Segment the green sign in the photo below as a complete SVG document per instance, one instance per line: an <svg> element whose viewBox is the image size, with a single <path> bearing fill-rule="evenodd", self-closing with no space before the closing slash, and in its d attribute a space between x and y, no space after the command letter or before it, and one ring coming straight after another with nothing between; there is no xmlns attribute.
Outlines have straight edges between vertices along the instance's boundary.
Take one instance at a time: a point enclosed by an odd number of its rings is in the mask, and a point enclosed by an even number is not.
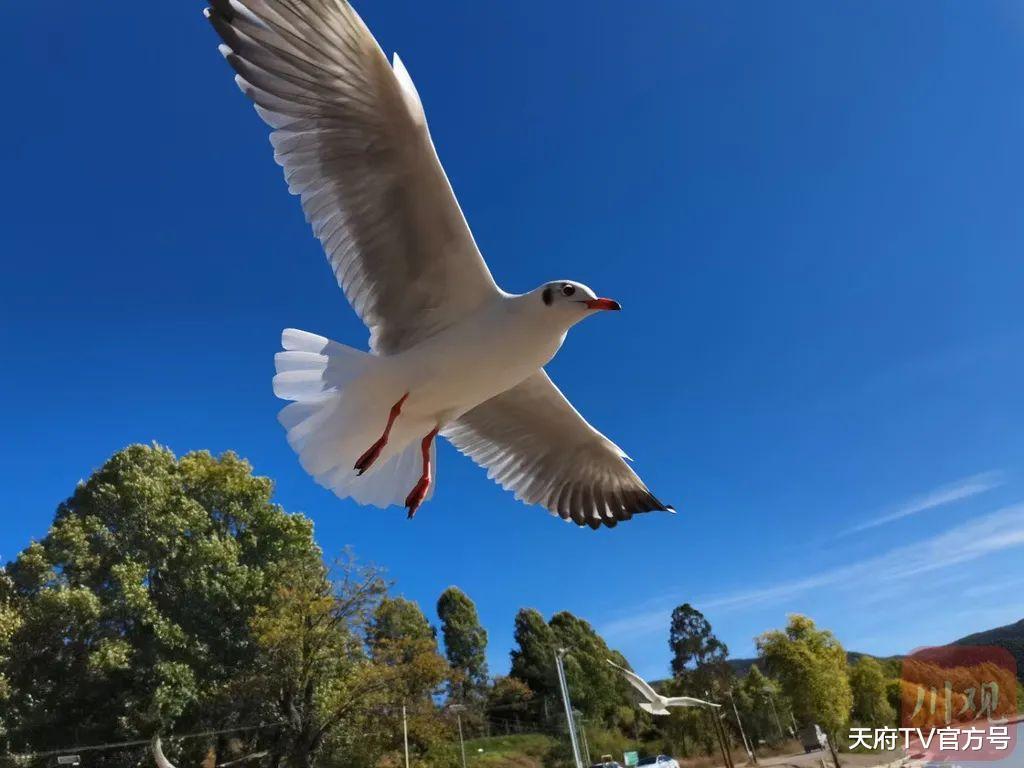
<svg viewBox="0 0 1024 768"><path fill-rule="evenodd" d="M637 765L639 760L638 756L638 752L634 751L628 751L624 753L624 763L627 768L629 768Z"/></svg>

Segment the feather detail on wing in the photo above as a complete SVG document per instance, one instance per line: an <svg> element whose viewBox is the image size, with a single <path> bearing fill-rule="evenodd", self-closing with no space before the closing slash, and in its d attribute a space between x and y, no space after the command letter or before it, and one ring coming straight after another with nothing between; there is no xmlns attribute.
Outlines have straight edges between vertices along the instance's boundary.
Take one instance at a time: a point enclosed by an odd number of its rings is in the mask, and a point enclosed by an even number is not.
<svg viewBox="0 0 1024 768"><path fill-rule="evenodd" d="M283 168L291 193L299 195L305 213L349 302L371 331L371 350L386 355L406 349L466 316L499 291L479 251L436 154L417 90L397 54L392 68L362 20L345 0L213 0L206 14L224 42L219 49L237 73L236 82L271 128L275 159Z"/></svg>
<svg viewBox="0 0 1024 768"><path fill-rule="evenodd" d="M442 432L460 451L488 470L488 475L526 504L539 504L566 520L596 529L603 525L612 527L638 513L660 510L675 511L655 497L628 464L623 451L584 420L553 383L542 369L516 386L470 410Z"/></svg>
<svg viewBox="0 0 1024 768"><path fill-rule="evenodd" d="M642 678L630 670L614 663L610 660L606 659L607 663L619 670L631 685L653 704L657 704L659 708L663 708L664 698L653 689L653 687Z"/></svg>

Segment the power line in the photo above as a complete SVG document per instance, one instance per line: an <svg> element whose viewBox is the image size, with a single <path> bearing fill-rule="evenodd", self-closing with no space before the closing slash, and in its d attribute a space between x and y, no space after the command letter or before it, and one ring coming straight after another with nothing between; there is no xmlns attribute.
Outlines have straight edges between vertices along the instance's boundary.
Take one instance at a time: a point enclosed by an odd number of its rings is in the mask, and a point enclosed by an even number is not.
<svg viewBox="0 0 1024 768"><path fill-rule="evenodd" d="M151 739L143 739L118 742L114 742L92 745L78 745L43 752L21 753L8 753L11 758L22 760L60 755L64 754L106 750L150 745ZM223 734L265 729L279 726L287 722L283 720L272 723L211 730L180 735L168 734L168 738L183 740Z"/></svg>

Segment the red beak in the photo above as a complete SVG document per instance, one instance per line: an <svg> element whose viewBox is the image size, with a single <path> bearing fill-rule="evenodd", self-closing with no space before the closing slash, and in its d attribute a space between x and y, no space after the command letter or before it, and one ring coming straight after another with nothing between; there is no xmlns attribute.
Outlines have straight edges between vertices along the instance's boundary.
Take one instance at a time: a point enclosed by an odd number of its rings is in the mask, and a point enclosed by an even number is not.
<svg viewBox="0 0 1024 768"><path fill-rule="evenodd" d="M588 309L597 310L611 310L616 311L621 310L621 306L617 301L607 298L596 298L585 301L585 303Z"/></svg>

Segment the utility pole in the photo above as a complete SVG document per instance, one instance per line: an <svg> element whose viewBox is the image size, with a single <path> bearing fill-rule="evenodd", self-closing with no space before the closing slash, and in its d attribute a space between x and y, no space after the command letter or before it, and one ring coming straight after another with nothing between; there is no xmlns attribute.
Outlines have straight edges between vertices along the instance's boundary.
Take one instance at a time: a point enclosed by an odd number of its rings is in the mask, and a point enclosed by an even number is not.
<svg viewBox="0 0 1024 768"><path fill-rule="evenodd" d="M747 738L739 715L738 710L732 690L729 688L729 695L732 705L743 743L748 755L748 759L757 765L757 757L750 743Z"/></svg>
<svg viewBox="0 0 1024 768"><path fill-rule="evenodd" d="M712 728L715 738L718 742L722 755L725 768L733 768L731 761L731 757L727 748L716 710L714 707L708 707L707 711L712 721ZM706 692L706 695L711 695Z"/></svg>
<svg viewBox="0 0 1024 768"><path fill-rule="evenodd" d="M707 707L713 722L713 730L719 742L722 751L725 768L734 768L731 758L731 754L726 741L724 730L718 717L717 711L717 707ZM711 694L709 690L705 690L705 699L711 703Z"/></svg>
<svg viewBox="0 0 1024 768"><path fill-rule="evenodd" d="M717 710L713 713L717 723L726 753L729 768L736 768L733 758L731 747L731 741L724 725L723 721L725 716L724 712L720 715Z"/></svg>
<svg viewBox="0 0 1024 768"><path fill-rule="evenodd" d="M574 758L574 764L576 768L583 768L580 751L575 728L575 723L562 659L567 649L559 648L555 655L556 666L570 739Z"/></svg>
<svg viewBox="0 0 1024 768"><path fill-rule="evenodd" d="M408 739L408 731L406 709L405 703L402 707L403 729L404 750L405 762L405 768L410 768Z"/></svg>
<svg viewBox="0 0 1024 768"><path fill-rule="evenodd" d="M582 741L582 756L585 766L591 765L591 758L583 719L580 712L574 712L577 717L577 729Z"/></svg>
<svg viewBox="0 0 1024 768"><path fill-rule="evenodd" d="M465 705L461 704L454 704L449 706L449 710L456 712L462 762L462 767L467 768L466 756L464 742L463 732L461 722L461 711L465 709Z"/></svg>
<svg viewBox="0 0 1024 768"><path fill-rule="evenodd" d="M841 768L838 755L836 750L833 744L833 741L830 735L826 732L825 737L834 762L835 768Z"/></svg>
<svg viewBox="0 0 1024 768"><path fill-rule="evenodd" d="M780 739L780 741L785 739L784 733L777 712L774 702L774 697L769 693L765 691L765 695L769 701L778 730Z"/></svg>

